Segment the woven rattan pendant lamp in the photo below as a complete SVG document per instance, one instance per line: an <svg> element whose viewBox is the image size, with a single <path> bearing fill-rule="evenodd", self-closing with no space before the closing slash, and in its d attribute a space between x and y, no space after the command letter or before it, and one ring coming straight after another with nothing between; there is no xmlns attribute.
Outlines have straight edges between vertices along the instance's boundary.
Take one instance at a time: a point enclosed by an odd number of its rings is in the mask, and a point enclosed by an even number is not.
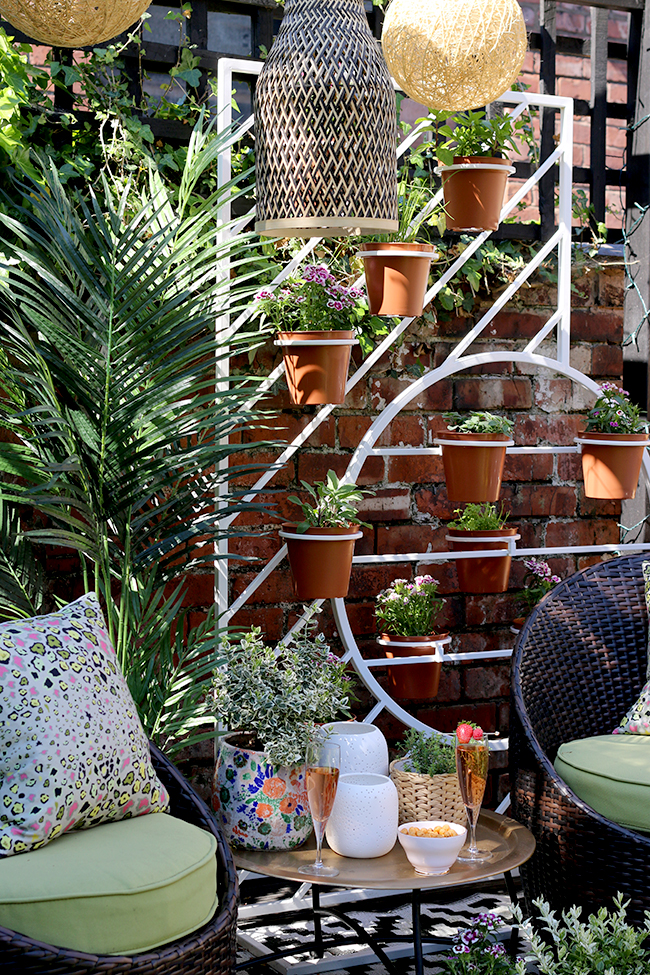
<svg viewBox="0 0 650 975"><path fill-rule="evenodd" d="M0 0L0 16L29 37L48 45L71 48L79 48L98 44L113 38L135 24L150 4L152 0Z"/></svg>
<svg viewBox="0 0 650 975"><path fill-rule="evenodd" d="M267 236L291 237L338 236L349 234L373 235L397 230L396 142L397 134L395 93L386 64L368 26L362 0L287 0L281 27L257 81L254 100L257 203L256 231Z"/></svg>
<svg viewBox="0 0 650 975"><path fill-rule="evenodd" d="M416 101L432 109L457 111L481 107L493 101L510 88L520 73L527 47L526 29L522 11L517 0L393 0L387 12L382 33L382 48L391 73L403 91Z"/></svg>

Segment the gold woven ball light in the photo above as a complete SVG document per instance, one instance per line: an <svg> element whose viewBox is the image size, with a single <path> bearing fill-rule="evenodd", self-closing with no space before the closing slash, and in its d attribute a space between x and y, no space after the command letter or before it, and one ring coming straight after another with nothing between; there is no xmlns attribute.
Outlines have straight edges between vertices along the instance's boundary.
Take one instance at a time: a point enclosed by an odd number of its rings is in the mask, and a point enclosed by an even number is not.
<svg viewBox="0 0 650 975"><path fill-rule="evenodd" d="M135 24L150 4L152 0L0 0L0 16L31 39L56 47L79 48L98 44L113 38Z"/></svg>
<svg viewBox="0 0 650 975"><path fill-rule="evenodd" d="M393 0L386 14L382 36L383 52L392 75L404 92L416 101L433 109L457 111L481 107L495 100L510 88L520 73L527 47L526 29L522 11L517 0Z"/></svg>

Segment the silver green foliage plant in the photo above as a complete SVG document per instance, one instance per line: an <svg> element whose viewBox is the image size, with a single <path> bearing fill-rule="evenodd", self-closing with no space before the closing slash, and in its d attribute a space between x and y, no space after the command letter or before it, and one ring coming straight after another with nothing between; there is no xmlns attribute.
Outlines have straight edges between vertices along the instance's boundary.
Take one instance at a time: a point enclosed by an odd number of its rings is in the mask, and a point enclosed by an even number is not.
<svg viewBox="0 0 650 975"><path fill-rule="evenodd" d="M404 771L417 773L423 775L456 774L455 747L434 733L428 733L409 728L403 740L402 746L406 749L406 754L403 760Z"/></svg>
<svg viewBox="0 0 650 975"><path fill-rule="evenodd" d="M305 502L296 496L291 496L287 499L301 508L304 518L297 526L297 533L305 533L309 527L337 528L344 528L350 525L362 525L370 527L367 523L360 520L358 514L358 506L363 499L363 494L374 494L372 490L359 488L353 484L342 484L333 470L329 470L325 481L317 483L313 486L302 480L302 486L314 503Z"/></svg>
<svg viewBox="0 0 650 975"><path fill-rule="evenodd" d="M346 666L330 649L322 633L316 633L316 620L309 618L302 630L295 634L290 644L281 644L276 648L265 645L259 628L254 628L238 640L225 638L221 644L221 653L225 662L214 675L214 712L217 720L231 731L253 732L257 739L255 748L266 753L269 763L288 766L304 763L307 746L316 734L316 726L350 715L351 686Z"/></svg>
<svg viewBox="0 0 650 975"><path fill-rule="evenodd" d="M596 913L591 913L585 922L581 920L582 908L574 906L562 912L558 917L542 899L533 901L537 909L543 935L527 920L522 929L532 946L536 969L542 975L647 975L650 970L650 951L645 945L650 934L650 912L646 912L644 927L637 929L626 922L626 910L628 903L620 892L614 899L614 911L602 906ZM521 911L517 908L514 913L521 924L522 920Z"/></svg>
<svg viewBox="0 0 650 975"><path fill-rule="evenodd" d="M490 433L511 434L515 423L507 417L493 414L487 411L472 411L467 414L463 414L456 412L447 412L442 415L450 430L455 432L470 433Z"/></svg>

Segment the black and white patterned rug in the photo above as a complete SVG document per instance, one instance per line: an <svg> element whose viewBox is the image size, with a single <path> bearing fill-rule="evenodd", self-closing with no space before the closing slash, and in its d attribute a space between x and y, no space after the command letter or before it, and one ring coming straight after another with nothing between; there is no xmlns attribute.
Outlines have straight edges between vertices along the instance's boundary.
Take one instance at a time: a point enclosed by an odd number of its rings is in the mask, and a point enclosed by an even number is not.
<svg viewBox="0 0 650 975"><path fill-rule="evenodd" d="M249 912L265 905L271 911L281 901L295 897L298 886L258 877L242 883L242 903L239 927L239 943L238 962L244 962L264 952L278 951L296 945L296 954L268 965L256 966L250 972L278 972L297 975L314 971L326 971L333 975L387 975L386 968L373 957L368 946L358 943L328 950L318 963L309 952L300 951L300 945L313 942L313 925L308 908L310 900L305 901L305 908L249 917ZM511 903L502 879L497 878L475 888L461 887L431 891L429 896L424 890L421 915L423 934L433 937L451 938L459 928L467 927L479 913L494 912L505 920L504 934L512 923ZM409 896L399 895L374 897L375 892L368 892L373 899L359 901L351 905L339 904L335 905L357 920L365 931L375 936L382 946L390 945L390 934L411 934L411 906ZM412 958L408 957L408 948L403 944L388 952L399 971L406 975L413 972ZM322 920L323 937L352 935L350 928L336 918L328 917ZM439 971L434 955L425 956L425 972L430 975ZM443 954L449 954L449 948L442 948ZM250 939L258 941L255 946Z"/></svg>

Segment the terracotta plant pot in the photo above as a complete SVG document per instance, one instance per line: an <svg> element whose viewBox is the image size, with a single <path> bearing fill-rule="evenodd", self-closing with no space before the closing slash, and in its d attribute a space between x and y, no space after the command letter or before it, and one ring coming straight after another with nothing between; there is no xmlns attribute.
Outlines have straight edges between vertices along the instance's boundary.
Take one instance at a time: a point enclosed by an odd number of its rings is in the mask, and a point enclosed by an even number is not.
<svg viewBox="0 0 650 975"><path fill-rule="evenodd" d="M445 206L447 230L455 231L472 230L497 230L504 201L507 180L510 173L515 171L508 160L495 157L469 156L464 157L454 157L452 166L440 166L435 169L442 179Z"/></svg>
<svg viewBox="0 0 650 975"><path fill-rule="evenodd" d="M302 600L309 600L323 598L343 598L348 594L355 540L363 535L353 526L346 528L310 528L303 534L296 533L296 524L284 523L280 535L286 542L296 598Z"/></svg>
<svg viewBox="0 0 650 975"><path fill-rule="evenodd" d="M255 750L246 745L255 738L254 733L233 733L222 736L214 774L212 797L212 807L218 823L222 826L228 842L233 848L255 850L285 850L301 846L311 833L313 826L307 799L304 766L276 766L269 763L264 752Z"/></svg>
<svg viewBox="0 0 650 975"><path fill-rule="evenodd" d="M370 312L376 315L385 315L403 317L417 317L422 314L424 297L427 287L431 259L437 258L437 251L430 244L399 242L368 242L361 245L360 255L363 259Z"/></svg>
<svg viewBox="0 0 650 975"><path fill-rule="evenodd" d="M494 502L499 498L507 446L515 444L506 434L445 432L440 438L435 439L435 443L441 445L443 464L448 497L451 502Z"/></svg>
<svg viewBox="0 0 650 975"><path fill-rule="evenodd" d="M276 342L282 349L286 377L292 403L303 406L308 405L339 404L344 403L351 348L357 341L352 330L315 331L279 332Z"/></svg>
<svg viewBox="0 0 650 975"><path fill-rule="evenodd" d="M627 499L635 497L641 467L646 447L650 442L646 434L611 434L591 432L582 434L575 440L581 447L585 496L594 499Z"/></svg>
<svg viewBox="0 0 650 975"><path fill-rule="evenodd" d="M435 661L421 664L394 666L388 668L388 683L390 691L395 698L403 700L422 700L435 698L438 691L442 662ZM434 654L437 648L430 645L432 641L448 641L448 634L420 636L401 636L393 634L382 633L378 642L383 646L387 658L392 659L400 657L425 656ZM403 644L403 646L389 646L385 644Z"/></svg>
<svg viewBox="0 0 650 975"><path fill-rule="evenodd" d="M466 560L458 559L456 563L460 591L476 594L498 593L507 591L512 557L508 554L502 557L471 558ZM447 539L451 544L451 550L463 552L488 550L508 549L507 538L518 538L517 527L494 530L480 530L472 531L449 528Z"/></svg>

